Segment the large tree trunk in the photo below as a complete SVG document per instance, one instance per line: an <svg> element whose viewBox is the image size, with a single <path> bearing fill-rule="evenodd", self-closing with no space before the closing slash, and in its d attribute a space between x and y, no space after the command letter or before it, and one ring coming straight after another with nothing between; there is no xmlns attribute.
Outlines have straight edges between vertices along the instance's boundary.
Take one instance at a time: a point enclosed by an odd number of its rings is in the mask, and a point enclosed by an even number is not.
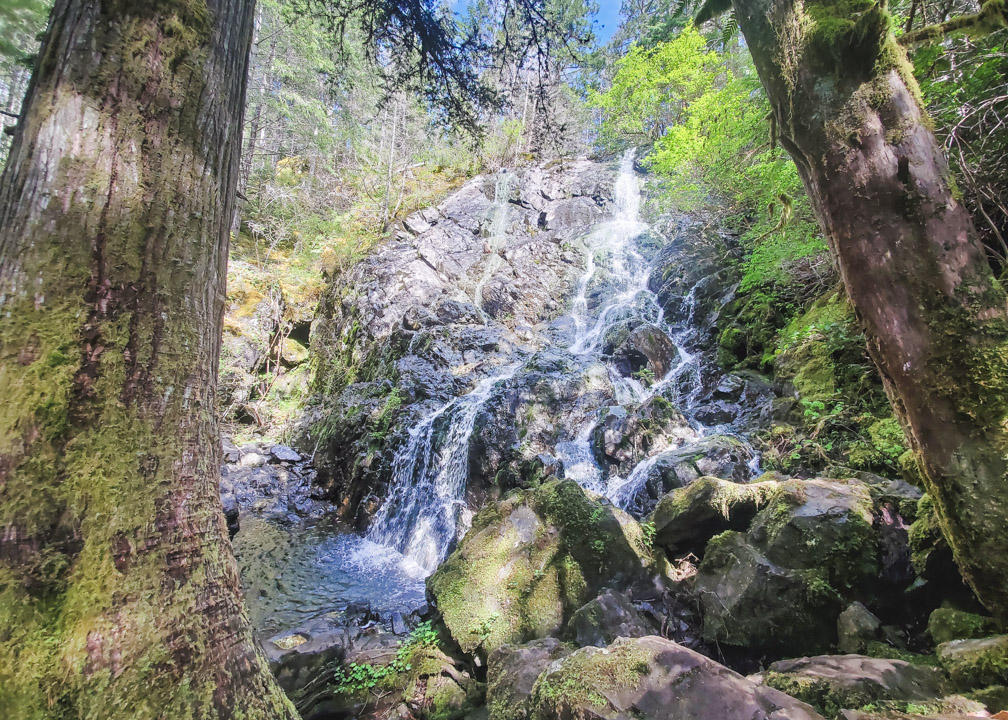
<svg viewBox="0 0 1008 720"><path fill-rule="evenodd" d="M893 404L918 457L945 532L964 576L987 608L1008 621L1008 311L1004 292L994 279L972 223L958 197L945 160L929 124L905 55L893 38L885 9L872 0L838 4L827 0L734 0L735 13L770 99L781 142L794 159L838 263L841 275Z"/></svg>
<svg viewBox="0 0 1008 720"><path fill-rule="evenodd" d="M57 0L0 187L0 588L0 718L293 718L297 715L274 681L249 625L218 496L219 441L215 397L229 231L234 203L254 2L250 0Z"/></svg>

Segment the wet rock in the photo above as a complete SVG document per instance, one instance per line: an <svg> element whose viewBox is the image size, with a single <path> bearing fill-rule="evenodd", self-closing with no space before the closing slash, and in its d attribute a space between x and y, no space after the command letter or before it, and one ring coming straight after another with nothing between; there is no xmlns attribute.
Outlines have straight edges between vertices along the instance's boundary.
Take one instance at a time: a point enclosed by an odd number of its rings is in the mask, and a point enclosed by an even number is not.
<svg viewBox="0 0 1008 720"><path fill-rule="evenodd" d="M320 516L331 508L328 504L320 499L320 490L314 486L315 471L303 462L288 462L281 465L269 464L246 466L239 464L225 464L221 469L221 492L222 502L235 505L238 512L253 512L263 515L278 515L304 518ZM264 454L258 457L265 459Z"/></svg>
<svg viewBox="0 0 1008 720"><path fill-rule="evenodd" d="M500 502L488 505L474 518L472 527L456 549L427 581L427 589L454 640L464 651L484 658L498 646L559 634L573 612L606 588L618 587L632 597L653 597L660 594L668 564L647 548L640 525L626 513L588 496L582 488L569 479L548 482L537 489L517 492Z"/></svg>
<svg viewBox="0 0 1008 720"><path fill-rule="evenodd" d="M536 720L565 720L578 717L612 720L634 717L639 720L665 720L669 718L697 718L725 720L821 720L811 707L780 692L754 683L698 653L658 637L617 640L606 649L593 647L583 648L548 666L537 681L530 701Z"/></svg>
<svg viewBox="0 0 1008 720"><path fill-rule="evenodd" d="M270 450L270 454L275 460L283 462L300 462L301 458L300 454L288 446L282 445L273 445Z"/></svg>
<svg viewBox="0 0 1008 720"><path fill-rule="evenodd" d="M556 660L573 652L573 647L555 638L544 638L522 645L503 645L489 655L487 669L487 705L490 720L529 720L528 700L538 677L546 667Z"/></svg>
<svg viewBox="0 0 1008 720"><path fill-rule="evenodd" d="M239 504L233 492L221 492L221 501L229 536L232 540L240 529L239 518Z"/></svg>
<svg viewBox="0 0 1008 720"><path fill-rule="evenodd" d="M819 712L828 717L836 716L841 709L858 709L870 704L897 701L922 703L942 698L947 692L946 680L939 669L913 664L900 660L874 658L861 655L826 655L774 662L758 679L767 685L813 705Z"/></svg>
<svg viewBox="0 0 1008 720"><path fill-rule="evenodd" d="M353 636L360 632L349 628L341 620L325 617L319 618L293 630L283 631L263 642L263 648L266 653L272 672L286 692L291 693L307 685L325 665L344 662L353 645Z"/></svg>
<svg viewBox="0 0 1008 720"><path fill-rule="evenodd" d="M682 414L661 396L654 396L631 412L621 406L610 406L592 432L592 449L596 460L607 474L618 474L625 477L656 448L680 446L696 438L696 434Z"/></svg>
<svg viewBox="0 0 1008 720"><path fill-rule="evenodd" d="M619 637L641 637L657 634L659 629L656 624L644 616L623 593L612 590L607 590L599 596L574 612L567 626L566 636L578 647L591 646L605 647Z"/></svg>
<svg viewBox="0 0 1008 720"><path fill-rule="evenodd" d="M765 506L780 490L780 483L772 480L747 484L741 484L713 477L702 477L683 488L676 489L662 497L649 518L655 529L655 543L665 548L676 557L692 552L699 556L711 538L728 530L745 531L761 507Z"/></svg>
<svg viewBox="0 0 1008 720"><path fill-rule="evenodd" d="M684 487L704 476L718 477L742 484L749 479L752 451L747 444L735 437L724 435L712 435L684 444L676 449L663 452L654 457L637 487L634 495L624 506L631 508L634 514L643 514L653 509L660 498L677 488Z"/></svg>
<svg viewBox="0 0 1008 720"><path fill-rule="evenodd" d="M263 455L257 452L249 452L242 455L238 465L244 468L251 468L260 467L266 464L267 458Z"/></svg>
<svg viewBox="0 0 1008 720"><path fill-rule="evenodd" d="M704 636L711 641L773 652L812 653L829 649L836 642L837 618L842 609L853 600L869 598L878 579L877 542L873 530L873 507L867 487L859 481L815 479L785 481L774 498L758 513L747 533L729 531L710 540L698 571L695 587L704 610Z"/></svg>
<svg viewBox="0 0 1008 720"><path fill-rule="evenodd" d="M675 344L662 329L654 325L646 323L637 326L629 333L624 343L612 352L617 365L626 376L639 371L643 368L647 368L655 379L659 380L667 374L678 360L679 350Z"/></svg>
<svg viewBox="0 0 1008 720"><path fill-rule="evenodd" d="M937 653L940 662L954 683L963 688L975 688L993 685L1008 685L1008 634L979 639L964 639L947 642L938 646Z"/></svg>
<svg viewBox="0 0 1008 720"><path fill-rule="evenodd" d="M853 602L840 615L837 621L838 649L843 653L857 654L865 652L869 644L877 638L882 622L860 602Z"/></svg>

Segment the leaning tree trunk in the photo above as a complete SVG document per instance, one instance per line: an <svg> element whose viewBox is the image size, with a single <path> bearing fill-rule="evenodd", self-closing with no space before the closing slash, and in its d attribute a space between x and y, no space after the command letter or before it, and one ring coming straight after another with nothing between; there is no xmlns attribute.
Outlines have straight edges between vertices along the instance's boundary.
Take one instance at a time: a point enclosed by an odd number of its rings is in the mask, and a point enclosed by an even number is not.
<svg viewBox="0 0 1008 720"><path fill-rule="evenodd" d="M986 607L1002 619L1008 619L1008 309L1005 294L994 279L971 221L961 202L923 107L910 67L890 31L890 20L883 6L872 0L843 3L815 0L733 0L737 18L770 99L780 142L794 159L840 269L841 275L895 410L914 448L961 571Z"/></svg>
<svg viewBox="0 0 1008 720"><path fill-rule="evenodd" d="M233 212L254 2L250 0L57 0L0 186L0 590L0 718L296 718L296 713L275 682L250 627L218 497L219 448L215 392L230 218Z"/></svg>

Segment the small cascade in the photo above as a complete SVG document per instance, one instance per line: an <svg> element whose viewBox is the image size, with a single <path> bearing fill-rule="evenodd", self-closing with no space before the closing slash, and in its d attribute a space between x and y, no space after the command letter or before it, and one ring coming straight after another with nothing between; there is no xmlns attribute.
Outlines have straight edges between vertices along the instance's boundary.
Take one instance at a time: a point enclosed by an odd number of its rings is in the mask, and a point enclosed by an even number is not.
<svg viewBox="0 0 1008 720"><path fill-rule="evenodd" d="M395 456L389 494L376 515L367 536L372 542L396 549L427 572L432 572L448 553L457 536L460 516L465 508L465 492L469 466L469 441L478 412L489 398L497 384L513 377L521 364L517 363L508 366L498 374L483 380L467 395L453 399L427 416L411 430L406 441Z"/></svg>
<svg viewBox="0 0 1008 720"><path fill-rule="evenodd" d="M474 303L484 323L488 318L483 308L483 291L486 284L499 268L502 262L499 250L503 245L510 223L510 203L509 199L514 185L514 175L507 171L501 171L498 175L495 185L494 202L490 215L489 234L488 242L489 252L485 268L475 288L473 295Z"/></svg>

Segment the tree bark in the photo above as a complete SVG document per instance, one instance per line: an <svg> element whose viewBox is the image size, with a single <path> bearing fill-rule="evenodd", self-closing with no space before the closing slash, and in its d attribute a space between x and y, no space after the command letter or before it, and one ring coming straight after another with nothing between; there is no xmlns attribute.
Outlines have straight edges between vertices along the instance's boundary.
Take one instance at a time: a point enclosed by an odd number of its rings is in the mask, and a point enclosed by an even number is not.
<svg viewBox="0 0 1008 720"><path fill-rule="evenodd" d="M251 0L57 0L0 186L0 513L0 718L295 718L296 713L273 679L248 621L218 495L220 451L215 394L230 223L233 214L254 4Z"/></svg>
<svg viewBox="0 0 1008 720"><path fill-rule="evenodd" d="M960 569L985 606L1001 620L1008 620L1008 349L1008 311L1005 294L992 275L974 227L957 194L945 160L931 128L904 53L891 34L885 9L872 0L841 3L819 0L733 0L737 18L771 102L782 144L794 159L840 269L841 275L895 410L916 453Z"/></svg>

